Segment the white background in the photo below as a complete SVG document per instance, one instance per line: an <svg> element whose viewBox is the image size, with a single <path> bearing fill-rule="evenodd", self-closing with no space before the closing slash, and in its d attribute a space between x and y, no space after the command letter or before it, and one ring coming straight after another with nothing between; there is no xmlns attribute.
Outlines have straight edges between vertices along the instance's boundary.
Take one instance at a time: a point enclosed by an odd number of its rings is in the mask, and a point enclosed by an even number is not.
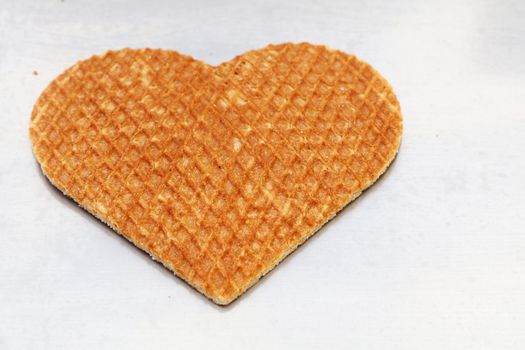
<svg viewBox="0 0 525 350"><path fill-rule="evenodd" d="M525 3L521 1L345 1L162 1L0 1L0 349L279 349L525 349L525 70ZM174 49L215 65L253 48L288 41L311 41L353 53L371 63L391 82L401 102L405 127L400 154L384 178L230 307L218 307L54 190L40 172L32 154L28 134L28 122L33 103L48 83L68 66L95 53L129 46Z"/></svg>

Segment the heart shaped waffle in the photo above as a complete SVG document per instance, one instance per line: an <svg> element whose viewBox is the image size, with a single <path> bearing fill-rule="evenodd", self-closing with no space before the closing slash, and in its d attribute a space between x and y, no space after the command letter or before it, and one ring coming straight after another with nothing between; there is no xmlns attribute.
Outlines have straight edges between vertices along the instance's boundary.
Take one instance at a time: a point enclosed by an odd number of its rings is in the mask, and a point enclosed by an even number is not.
<svg viewBox="0 0 525 350"><path fill-rule="evenodd" d="M248 52L216 67L173 51L144 49L112 51L77 63L52 81L36 102L31 118L30 135L36 157L44 173L59 190L218 304L228 304L268 272L371 184L385 171L397 152L402 131L402 119L398 102L389 84L369 65L353 56L321 46L303 43L275 45Z"/></svg>

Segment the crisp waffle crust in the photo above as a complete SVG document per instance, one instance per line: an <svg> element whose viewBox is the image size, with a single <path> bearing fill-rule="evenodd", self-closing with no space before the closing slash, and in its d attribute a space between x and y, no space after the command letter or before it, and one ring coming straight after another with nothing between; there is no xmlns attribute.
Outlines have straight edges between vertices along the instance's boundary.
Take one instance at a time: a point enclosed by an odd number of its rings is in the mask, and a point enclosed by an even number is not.
<svg viewBox="0 0 525 350"><path fill-rule="evenodd" d="M303 43L275 45L248 52L216 67L170 50L128 49L114 51L79 62L54 79L37 100L31 117L30 134L35 155L46 176L61 191L218 304L228 304L240 295L377 179L386 169L398 150L402 129L402 119L398 102L389 84L368 64L351 55L324 47Z"/></svg>

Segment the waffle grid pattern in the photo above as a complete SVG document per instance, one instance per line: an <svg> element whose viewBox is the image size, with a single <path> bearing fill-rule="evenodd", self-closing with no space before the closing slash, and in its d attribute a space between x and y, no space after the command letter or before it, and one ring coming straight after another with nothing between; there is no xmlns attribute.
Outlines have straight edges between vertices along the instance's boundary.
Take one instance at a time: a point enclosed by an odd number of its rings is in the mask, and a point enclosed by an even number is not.
<svg viewBox="0 0 525 350"><path fill-rule="evenodd" d="M37 101L32 116L30 134L36 156L48 178L62 191L217 303L229 303L255 282L373 182L386 168L397 152L402 128L399 105L390 87L369 65L347 54L308 44L282 44L248 52L215 68L172 51L123 49L80 62L54 80Z"/></svg>

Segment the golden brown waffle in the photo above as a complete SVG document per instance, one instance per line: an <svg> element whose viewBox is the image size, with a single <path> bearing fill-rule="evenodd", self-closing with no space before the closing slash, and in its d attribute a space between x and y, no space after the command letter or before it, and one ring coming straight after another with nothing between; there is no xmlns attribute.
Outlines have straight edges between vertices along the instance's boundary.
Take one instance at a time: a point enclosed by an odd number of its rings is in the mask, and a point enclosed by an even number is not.
<svg viewBox="0 0 525 350"><path fill-rule="evenodd" d="M304 43L275 45L248 52L216 67L209 65L173 51L144 49L114 51L79 62L52 81L36 102L31 119L30 134L34 152L45 174L57 188L218 304L228 304L240 295L377 179L385 170L397 152L402 131L402 119L398 102L389 84L369 65L353 56L321 46Z"/></svg>

